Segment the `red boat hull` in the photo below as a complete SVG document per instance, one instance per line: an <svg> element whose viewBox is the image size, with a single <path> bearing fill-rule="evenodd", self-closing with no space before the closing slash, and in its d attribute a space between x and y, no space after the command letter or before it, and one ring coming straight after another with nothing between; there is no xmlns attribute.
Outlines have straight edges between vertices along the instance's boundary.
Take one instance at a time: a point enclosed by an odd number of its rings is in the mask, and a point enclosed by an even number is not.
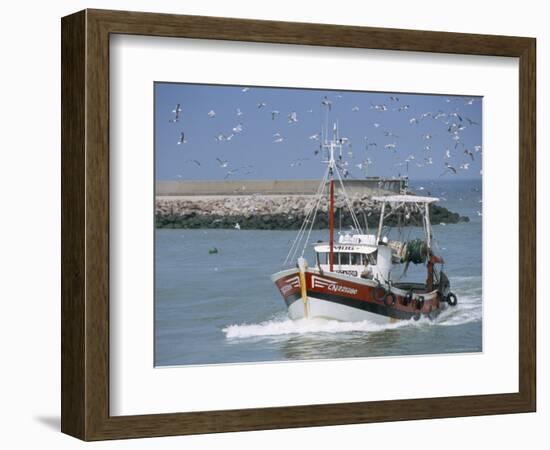
<svg viewBox="0 0 550 450"><path fill-rule="evenodd" d="M364 320L372 317L382 322L386 321L418 319L424 315L433 319L448 305L442 300L438 290L427 292L417 285L415 289L403 289L397 286L385 287L372 280L356 278L333 273L329 275L308 269L303 275L305 280L307 298L303 297L300 272L296 269L275 274L272 278L285 301L291 315L297 318L306 317L312 318L320 316L340 320Z"/></svg>

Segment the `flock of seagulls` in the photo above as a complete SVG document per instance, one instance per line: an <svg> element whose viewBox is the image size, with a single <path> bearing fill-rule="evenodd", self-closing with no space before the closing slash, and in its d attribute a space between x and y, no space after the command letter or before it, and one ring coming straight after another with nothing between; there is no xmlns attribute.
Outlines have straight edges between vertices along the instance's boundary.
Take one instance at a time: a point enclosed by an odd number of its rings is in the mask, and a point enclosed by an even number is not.
<svg viewBox="0 0 550 450"><path fill-rule="evenodd" d="M443 165L438 172L440 177L457 175L460 171L469 171L473 162L480 158L482 151L481 144L470 146L466 144L463 135L466 129L481 126L478 122L467 116L469 107L480 101L476 98L452 97L445 100L448 107L434 111L415 111L414 105L402 102L404 98L389 94L384 102L382 95L377 94L377 102L370 101L367 108L380 115L380 121L374 121L370 125L364 118L363 129L369 134L363 138L364 146L359 155L359 162L349 163L355 156L352 140L347 137L340 137L339 142L345 149L344 156L340 156L338 164L343 176L355 178L352 169L356 168L365 176L382 151L392 155L395 167L399 167L399 174L403 169L407 175L412 167L422 168L435 165L434 158L436 151L443 154ZM220 131L213 135L213 140L220 144L232 141L245 131L244 111L240 108L235 109L235 125L228 131ZM185 106L177 102L168 120L175 127L180 126L179 137L176 142L177 146L185 148L188 142L186 138L185 122L182 118ZM254 173L254 165L233 167L230 161L219 156L215 158L219 168L223 170L223 178L227 179L238 173L243 174ZM343 94L325 95L319 100L318 106L328 114L335 109ZM255 106L259 114L264 110L269 111L271 122L278 123L282 114L279 109L271 109L266 101L258 101ZM322 133L316 132L305 139L304 146L309 142L317 143L312 150L313 156L320 155L322 147ZM300 127L299 111L289 111L286 115L286 121L288 125ZM399 133L380 124L387 121L386 116L397 114L388 121L408 136L402 139ZM274 144L282 144L286 139L281 131L273 132L270 140ZM299 167L311 158L299 157L288 162L289 168ZM357 113L357 120L361 121L361 107L354 104L351 108L351 113ZM418 143L414 143L409 136L415 132L418 126L423 132L418 132ZM206 115L208 119L214 119L219 116L214 109L209 109ZM201 161L189 158L184 161L200 167ZM244 86L240 92L247 93L252 89ZM314 109L309 107L305 113L313 113ZM425 123L429 123L429 132L425 131ZM405 132L403 126L410 127L409 131ZM441 146L441 142L447 142L447 146ZM357 122L352 125L357 129Z"/></svg>

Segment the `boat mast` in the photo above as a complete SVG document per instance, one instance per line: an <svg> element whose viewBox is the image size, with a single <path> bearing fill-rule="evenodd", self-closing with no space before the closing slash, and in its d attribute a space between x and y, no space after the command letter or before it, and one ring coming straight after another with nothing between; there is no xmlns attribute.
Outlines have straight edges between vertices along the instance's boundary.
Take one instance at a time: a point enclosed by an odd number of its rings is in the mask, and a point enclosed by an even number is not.
<svg viewBox="0 0 550 450"><path fill-rule="evenodd" d="M328 129L323 140L323 146L328 150L327 154L328 158L325 162L329 165L329 208L328 212L329 220L329 270L333 273L334 265L334 173L336 169L335 150L339 149L341 155L341 145L338 140L338 127L337 123L334 123L333 128L333 134L332 139L327 140ZM327 113L327 122L328 120L328 111Z"/></svg>

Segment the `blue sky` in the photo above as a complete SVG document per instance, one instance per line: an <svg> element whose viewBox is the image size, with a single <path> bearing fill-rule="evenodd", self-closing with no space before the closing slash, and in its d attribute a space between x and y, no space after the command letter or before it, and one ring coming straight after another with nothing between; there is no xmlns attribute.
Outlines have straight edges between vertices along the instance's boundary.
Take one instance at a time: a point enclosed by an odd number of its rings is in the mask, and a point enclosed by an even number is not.
<svg viewBox="0 0 550 450"><path fill-rule="evenodd" d="M408 175L412 180L467 178L480 178L482 149L482 97L341 91L305 89L251 87L243 92L243 86L227 86L156 82L155 86L155 167L157 180L283 179L302 178L321 178L324 172L321 156L313 154L319 147L319 141L309 138L319 132L327 107L320 104L326 96L331 103L329 122L339 121L340 135L347 137L351 145L346 147L343 155L351 178L359 179L368 176L385 176ZM175 123L173 111L178 103L182 106L179 120ZM288 116L294 112L297 120L291 123ZM185 142L178 145L183 131ZM454 168L457 173L447 168L446 163Z"/></svg>

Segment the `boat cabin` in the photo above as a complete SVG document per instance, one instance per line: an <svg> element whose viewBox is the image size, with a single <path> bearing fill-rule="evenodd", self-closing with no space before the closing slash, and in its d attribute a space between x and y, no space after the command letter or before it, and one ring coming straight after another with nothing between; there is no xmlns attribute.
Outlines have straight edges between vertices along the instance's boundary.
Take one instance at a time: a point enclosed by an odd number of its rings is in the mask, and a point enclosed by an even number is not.
<svg viewBox="0 0 550 450"><path fill-rule="evenodd" d="M387 239L382 241L380 245L376 245L376 235L354 234L344 234L339 236L338 242L333 245L333 272L345 274L349 276L353 276L373 279L382 281L388 280L392 262L392 250ZM330 244L327 242L321 242L314 245L317 261L317 265L320 271L330 271Z"/></svg>

